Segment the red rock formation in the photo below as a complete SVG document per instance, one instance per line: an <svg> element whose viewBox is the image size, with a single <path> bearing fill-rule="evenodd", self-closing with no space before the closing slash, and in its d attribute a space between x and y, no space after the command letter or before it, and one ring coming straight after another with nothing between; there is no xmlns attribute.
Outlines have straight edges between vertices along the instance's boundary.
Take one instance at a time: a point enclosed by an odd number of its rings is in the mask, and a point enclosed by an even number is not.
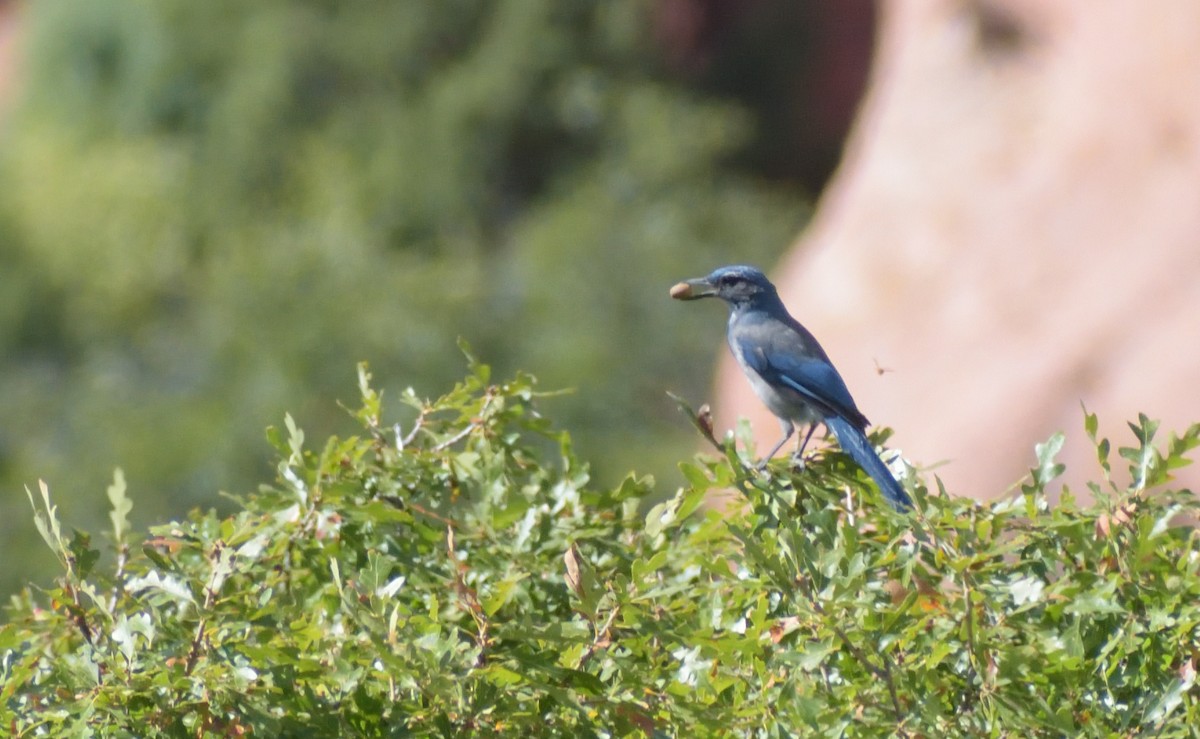
<svg viewBox="0 0 1200 739"><path fill-rule="evenodd" d="M1000 495L1034 464L1033 445L1058 430L1067 432L1068 481L1096 479L1099 473L1082 428L1081 402L1100 416L1101 431L1120 444L1133 440L1124 424L1140 411L1163 421L1163 433L1200 420L1200 54L1200 5L1190 0L1161 0L1155 3L1098 3L1082 0L891 0L881 3L881 28L871 84L838 174L826 190L812 225L774 272L786 303L823 342L868 418L896 429L892 444L919 464L947 463L936 470L952 492L986 499ZM723 360L718 391L719 424L750 415L763 444L778 432L729 361ZM1178 476L1193 486L1200 484L1198 468L1187 468Z"/></svg>

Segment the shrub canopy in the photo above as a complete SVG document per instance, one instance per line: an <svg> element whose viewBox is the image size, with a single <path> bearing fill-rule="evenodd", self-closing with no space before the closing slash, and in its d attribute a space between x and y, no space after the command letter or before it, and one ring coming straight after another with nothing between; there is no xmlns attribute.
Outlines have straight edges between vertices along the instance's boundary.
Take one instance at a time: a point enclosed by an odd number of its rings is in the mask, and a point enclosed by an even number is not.
<svg viewBox="0 0 1200 739"><path fill-rule="evenodd" d="M1200 649L1200 551L1195 530L1178 522L1197 513L1196 497L1165 484L1200 437L1200 425L1156 448L1154 422L1131 424L1136 443L1120 450L1135 480L1127 489L1110 484L1110 442L1095 438L1104 481L1091 487L1097 503L1081 507L1069 490L1048 503L1061 436L1038 446L1038 465L1017 497L988 505L927 490L910 468L906 481L919 503L911 516L892 512L866 477L836 449L813 454L801 472L778 460L760 474L737 453L732 435L714 438L702 413L691 417L720 451L680 465L688 485L650 507L652 480L631 476L613 488L594 485L566 435L540 414L534 380L525 374L494 382L488 367L472 360L468 377L435 401L404 392L411 413L402 424L382 415L380 397L360 366L359 435L312 444L290 416L268 435L279 453L277 480L238 500L240 511L228 518L202 511L139 536L127 524L132 503L119 472L110 488L112 536L100 553L88 535L64 530L46 486L31 494L39 530L63 566L54 588L17 598L0 633L0 721L19 735L190 736L392 736L491 733L514 736L724 735L929 736L1196 735L1200 717L1194 670ZM740 495L724 512L704 506L707 497L723 489Z"/></svg>

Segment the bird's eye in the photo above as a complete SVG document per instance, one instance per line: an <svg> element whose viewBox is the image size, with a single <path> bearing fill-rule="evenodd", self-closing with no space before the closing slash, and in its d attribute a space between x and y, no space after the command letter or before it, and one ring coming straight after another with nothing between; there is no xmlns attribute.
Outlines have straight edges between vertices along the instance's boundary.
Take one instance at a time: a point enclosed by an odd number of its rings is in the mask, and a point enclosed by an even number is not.
<svg viewBox="0 0 1200 739"><path fill-rule="evenodd" d="M718 281L720 285L727 287L732 286L738 283L739 279L736 275L730 274L726 274L721 277Z"/></svg>

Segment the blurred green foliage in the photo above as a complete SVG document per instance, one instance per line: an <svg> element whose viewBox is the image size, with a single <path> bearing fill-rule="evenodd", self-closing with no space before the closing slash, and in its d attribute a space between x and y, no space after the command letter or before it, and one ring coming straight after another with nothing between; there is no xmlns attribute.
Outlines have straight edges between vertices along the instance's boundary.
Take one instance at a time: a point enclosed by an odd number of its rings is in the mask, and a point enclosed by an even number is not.
<svg viewBox="0 0 1200 739"><path fill-rule="evenodd" d="M631 475L612 487L596 484L565 434L549 423L530 375L495 380L488 367L472 361L469 375L441 398L402 395L416 419L397 428L363 369L355 435L322 440L308 435L290 418L271 434L279 473L227 517L203 511L139 535L126 518L143 497L118 474L108 491L112 530L106 544L67 530L47 488L30 493L42 537L59 559L59 577L48 592L20 594L0 629L0 723L16 736L193 737L499 736L626 737L1195 737L1200 723L1200 537L1191 525L1200 509L1196 495L1170 485L1171 474L1200 443L1200 423L1162 442L1149 418L1138 418L1129 447L1098 438L1095 416L1084 420L1103 473L1087 506L1057 483L1062 434L1038 446L1038 464L1016 496L989 504L928 491L910 468L904 478L917 503L911 514L896 514L850 458L832 448L813 454L799 474L783 459L762 470L747 465L730 434L711 440L720 451L680 464L687 482L673 497L645 510L654 481ZM741 504L724 511L704 508L704 499L718 490L739 492ZM1128 462L1133 485L1112 482L1116 455Z"/></svg>
<svg viewBox="0 0 1200 739"><path fill-rule="evenodd" d="M725 103L700 98L658 72L644 0L456 0L355 4L308 1L66 0L25 6L23 95L5 126L0 171L0 536L9 557L30 539L21 488L41 476L53 485L67 509L91 504L117 464L147 496L137 513L144 522L212 499L214 489L244 490L267 466L261 426L289 410L317 434L332 431L341 413L329 399L350 395L349 361L369 359L387 385L434 387L456 373L460 335L501 370L528 367L550 386L576 389L554 405L607 480L631 467L662 473L692 443L672 415L664 389L699 395L708 387L719 319L703 311L679 311L665 297L671 282L729 261L770 262L801 226L805 208L796 194L768 188L722 165L754 133L747 115ZM104 512L92 506L75 520L97 520ZM25 577L9 572L0 592Z"/></svg>

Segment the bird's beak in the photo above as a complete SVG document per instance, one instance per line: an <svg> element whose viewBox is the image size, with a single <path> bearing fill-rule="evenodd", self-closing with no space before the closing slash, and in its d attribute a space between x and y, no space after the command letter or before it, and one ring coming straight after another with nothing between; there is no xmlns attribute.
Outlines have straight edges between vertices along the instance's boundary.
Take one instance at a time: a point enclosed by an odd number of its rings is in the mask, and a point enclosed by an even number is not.
<svg viewBox="0 0 1200 739"><path fill-rule="evenodd" d="M670 289L670 296L675 299L682 300L692 300L716 295L716 287L705 278L697 278L677 283Z"/></svg>

